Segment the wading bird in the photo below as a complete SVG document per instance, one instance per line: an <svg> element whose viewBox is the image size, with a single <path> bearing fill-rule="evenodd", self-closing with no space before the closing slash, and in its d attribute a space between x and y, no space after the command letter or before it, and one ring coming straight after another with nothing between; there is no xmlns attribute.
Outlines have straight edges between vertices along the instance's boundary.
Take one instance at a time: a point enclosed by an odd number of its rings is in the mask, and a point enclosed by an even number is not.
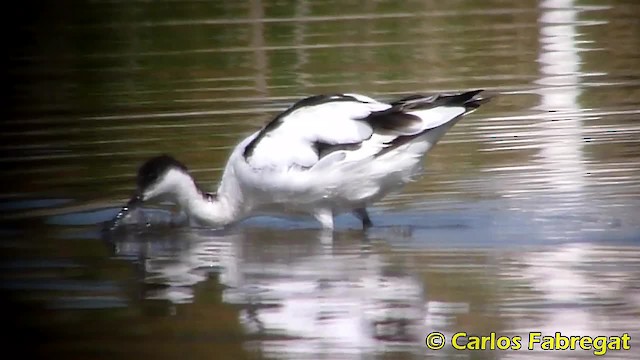
<svg viewBox="0 0 640 360"><path fill-rule="evenodd" d="M114 229L129 211L150 200L166 200L177 204L193 224L221 227L255 215L266 214L307 214L318 220L324 228L333 229L336 214L350 212L360 219L364 229L373 225L365 208L391 192L397 191L422 172L424 156L459 119L475 110L490 98L481 96L482 89L460 93L427 96L412 95L390 103L380 102L369 97L356 94L318 95L302 99L280 114L262 128L240 142L230 155L216 193L212 194L202 190L183 164L169 155L162 155L149 159L138 169L136 193L110 224Z"/></svg>

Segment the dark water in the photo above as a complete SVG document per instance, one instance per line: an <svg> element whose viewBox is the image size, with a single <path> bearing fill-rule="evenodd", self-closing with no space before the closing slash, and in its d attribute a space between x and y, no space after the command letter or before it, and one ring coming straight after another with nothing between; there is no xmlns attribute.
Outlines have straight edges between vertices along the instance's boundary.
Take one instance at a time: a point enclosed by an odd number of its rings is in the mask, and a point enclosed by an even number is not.
<svg viewBox="0 0 640 360"><path fill-rule="evenodd" d="M640 153L640 6L635 1L567 0L525 1L298 1L252 0L245 2L131 2L101 1L53 2L8 11L14 31L9 40L9 114L0 126L1 201L0 284L6 341L25 353L56 358L288 358L292 359L441 358L593 358L593 351L458 351L449 345L437 352L426 348L425 335L436 330L450 339L455 332L528 337L529 332L589 336L630 334L631 351L607 351L606 358L635 359L640 350ZM169 215L164 209L147 211L154 226L104 236L99 225L114 215L133 189L136 167L149 156L168 151L188 165L199 182L213 190L232 146L300 97L324 92L358 92L387 100L407 93L463 90L482 87L501 95L455 127L428 157L427 176L370 209L375 227L364 235L353 217L340 217L333 235L320 231L314 221L258 218L225 230L171 228L162 223Z"/></svg>

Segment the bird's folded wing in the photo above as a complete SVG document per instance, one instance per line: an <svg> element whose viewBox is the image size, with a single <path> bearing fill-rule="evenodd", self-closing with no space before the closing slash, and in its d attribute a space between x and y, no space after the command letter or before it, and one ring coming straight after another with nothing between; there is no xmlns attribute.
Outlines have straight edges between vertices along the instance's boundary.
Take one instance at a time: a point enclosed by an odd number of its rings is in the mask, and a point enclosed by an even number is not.
<svg viewBox="0 0 640 360"><path fill-rule="evenodd" d="M301 101L284 112L262 129L256 138L246 147L243 155L248 163L254 168L275 167L281 167L288 168L294 166L305 168L309 168L315 165L320 158L332 151L356 146L371 137L373 133L373 126L364 120L374 112L382 111L388 109L390 105L378 102L372 99L368 102L361 101L352 96L342 95L309 98Z"/></svg>

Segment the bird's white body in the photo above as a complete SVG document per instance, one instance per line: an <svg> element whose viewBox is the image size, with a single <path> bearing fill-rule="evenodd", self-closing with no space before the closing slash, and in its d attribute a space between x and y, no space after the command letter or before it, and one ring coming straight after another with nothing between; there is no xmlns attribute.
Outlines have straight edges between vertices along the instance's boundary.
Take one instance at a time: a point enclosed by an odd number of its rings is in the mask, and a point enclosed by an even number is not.
<svg viewBox="0 0 640 360"><path fill-rule="evenodd" d="M421 173L424 156L461 117L477 108L484 99L475 97L479 91L434 97L414 96L390 104L383 103L362 95L346 94L307 98L297 103L260 130L240 142L231 152L215 197L204 197L191 176L182 168L171 168L154 184L143 190L143 200L163 196L177 203L194 222L204 225L217 226L226 225L256 214L280 214L299 213L312 215L326 228L333 228L333 217L339 213L355 211L357 215L368 217L364 208L392 192L399 190Z"/></svg>

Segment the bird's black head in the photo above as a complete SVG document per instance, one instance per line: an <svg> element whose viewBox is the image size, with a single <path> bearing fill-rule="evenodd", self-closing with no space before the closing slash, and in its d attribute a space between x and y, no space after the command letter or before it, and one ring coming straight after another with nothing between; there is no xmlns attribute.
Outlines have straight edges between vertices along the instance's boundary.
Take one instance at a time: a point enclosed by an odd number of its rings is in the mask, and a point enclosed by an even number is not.
<svg viewBox="0 0 640 360"><path fill-rule="evenodd" d="M159 182L169 171L175 169L188 174L188 170L186 166L171 156L164 154L152 158L146 161L138 170L136 182L138 191L142 194L148 189Z"/></svg>
<svg viewBox="0 0 640 360"><path fill-rule="evenodd" d="M139 207L143 202L153 198L169 195L178 187L185 184L185 180L189 184L193 184L193 180L189 174L185 165L168 155L163 154L152 158L146 161L138 170L136 182L137 189L131 198L111 222L107 224L106 228L110 230L117 228L129 213ZM167 176L172 170L176 170L187 176L173 177L167 181Z"/></svg>

